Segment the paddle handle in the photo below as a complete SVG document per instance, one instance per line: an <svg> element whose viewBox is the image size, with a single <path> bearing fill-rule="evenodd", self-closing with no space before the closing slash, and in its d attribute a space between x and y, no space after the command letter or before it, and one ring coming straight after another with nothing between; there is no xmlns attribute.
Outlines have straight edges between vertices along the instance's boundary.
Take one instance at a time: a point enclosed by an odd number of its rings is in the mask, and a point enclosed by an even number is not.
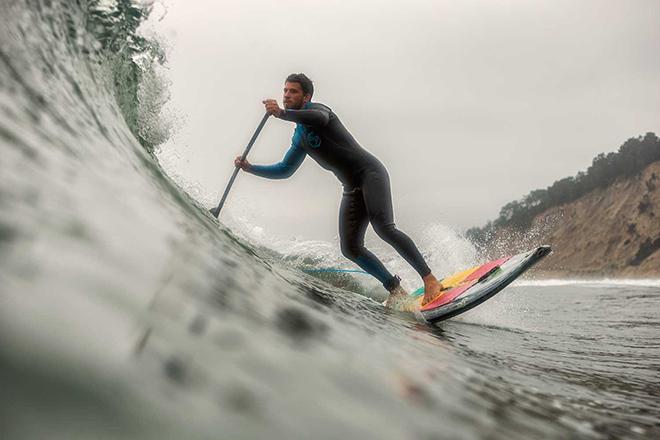
<svg viewBox="0 0 660 440"><path fill-rule="evenodd" d="M218 206L210 211L218 219L220 211L224 205L229 192L239 172L240 168L236 167L233 172L228 184L218 205ZM241 160L245 160L249 152L256 140L259 134L264 126L270 115L268 112L263 117L254 133L251 138L246 148L241 157Z"/></svg>

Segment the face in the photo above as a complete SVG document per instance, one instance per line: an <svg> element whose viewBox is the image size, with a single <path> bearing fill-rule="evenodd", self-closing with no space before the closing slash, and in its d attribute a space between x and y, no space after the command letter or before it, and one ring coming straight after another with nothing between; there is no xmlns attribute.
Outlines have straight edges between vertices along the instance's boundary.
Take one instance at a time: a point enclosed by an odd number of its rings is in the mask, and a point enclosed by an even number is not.
<svg viewBox="0 0 660 440"><path fill-rule="evenodd" d="M301 109L306 103L310 101L311 97L310 95L304 95L301 84L294 82L286 82L283 91L283 104L285 109Z"/></svg>

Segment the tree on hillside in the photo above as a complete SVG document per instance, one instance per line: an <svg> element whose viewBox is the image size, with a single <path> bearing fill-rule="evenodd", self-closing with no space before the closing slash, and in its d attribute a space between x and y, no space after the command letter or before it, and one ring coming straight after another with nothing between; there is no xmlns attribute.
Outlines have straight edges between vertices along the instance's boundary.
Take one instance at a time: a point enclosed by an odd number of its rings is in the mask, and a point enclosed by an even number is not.
<svg viewBox="0 0 660 440"><path fill-rule="evenodd" d="M638 173L651 163L660 160L660 140L654 133L650 132L645 135L628 139L617 151L606 154L602 153L596 156L586 171L580 171L576 176L560 179L545 189L534 190L519 200L510 202L501 208L498 218L481 228L475 227L467 231L467 237L478 243L482 243L487 240L494 228L503 227L511 227L521 230L528 228L536 216L548 209L572 202L595 189L607 187L614 183L617 179L632 176Z"/></svg>

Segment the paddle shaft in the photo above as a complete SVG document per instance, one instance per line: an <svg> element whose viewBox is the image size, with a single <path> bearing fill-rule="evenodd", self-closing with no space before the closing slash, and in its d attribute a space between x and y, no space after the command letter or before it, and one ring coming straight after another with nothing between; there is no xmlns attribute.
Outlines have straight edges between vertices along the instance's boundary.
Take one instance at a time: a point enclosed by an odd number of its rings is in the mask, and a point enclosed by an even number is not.
<svg viewBox="0 0 660 440"><path fill-rule="evenodd" d="M229 192L236 178L240 168L236 167L232 175L221 199L216 209L210 210L217 219L221 210L225 202ZM260 132L264 126L270 114L266 113L263 117L252 137L249 142L240 160L245 160L249 152L256 140Z"/></svg>

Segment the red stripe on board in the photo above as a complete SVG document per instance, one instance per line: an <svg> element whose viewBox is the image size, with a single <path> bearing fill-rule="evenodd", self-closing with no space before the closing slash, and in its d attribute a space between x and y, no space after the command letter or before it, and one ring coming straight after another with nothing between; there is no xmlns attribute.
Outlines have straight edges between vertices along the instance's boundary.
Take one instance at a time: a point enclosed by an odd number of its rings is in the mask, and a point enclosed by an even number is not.
<svg viewBox="0 0 660 440"><path fill-rule="evenodd" d="M477 280L497 266L499 266L511 258L511 256L507 256L487 263L481 266L469 275L465 280L466 282L468 281Z"/></svg>
<svg viewBox="0 0 660 440"><path fill-rule="evenodd" d="M451 289L438 297L433 301L427 304L421 308L422 312L445 305L451 302L478 282L481 277L502 264L511 258L511 256L507 256L484 264L476 269L462 281L460 285Z"/></svg>
<svg viewBox="0 0 660 440"><path fill-rule="evenodd" d="M422 307L421 310L424 311L439 307L448 303L452 301L463 293L471 287L477 282L478 278L477 279L466 281L462 284L448 291L441 295L431 302Z"/></svg>

